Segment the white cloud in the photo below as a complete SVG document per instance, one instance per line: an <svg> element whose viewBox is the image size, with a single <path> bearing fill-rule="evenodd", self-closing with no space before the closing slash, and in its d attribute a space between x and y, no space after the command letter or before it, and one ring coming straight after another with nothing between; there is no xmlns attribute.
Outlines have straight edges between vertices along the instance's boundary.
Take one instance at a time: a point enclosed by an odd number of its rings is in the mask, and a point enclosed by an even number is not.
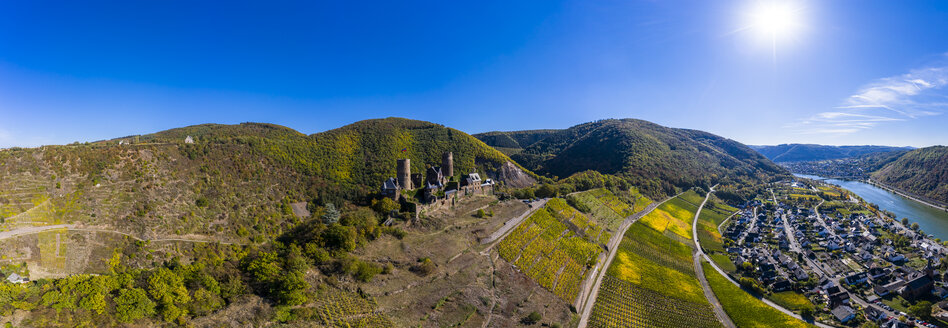
<svg viewBox="0 0 948 328"><path fill-rule="evenodd" d="M940 115L948 108L948 95L943 89L948 83L948 65L945 61L947 54L940 63L926 67L912 70L905 74L879 79L866 85L845 99L842 104L831 111L822 112L793 124L786 126L807 134L850 134L872 128L884 122L904 121L916 119L927 116Z"/></svg>

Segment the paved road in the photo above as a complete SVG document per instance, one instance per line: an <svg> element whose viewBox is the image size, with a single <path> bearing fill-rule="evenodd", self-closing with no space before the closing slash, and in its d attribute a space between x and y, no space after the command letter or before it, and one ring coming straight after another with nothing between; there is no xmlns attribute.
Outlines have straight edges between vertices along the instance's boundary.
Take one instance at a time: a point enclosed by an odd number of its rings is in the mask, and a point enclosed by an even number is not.
<svg viewBox="0 0 948 328"><path fill-rule="evenodd" d="M710 265L730 282L736 286L740 287L740 284L734 280L702 251L695 232L693 237L697 246L696 248ZM773 308L799 320L804 321L802 317L791 311L776 304L765 298L758 298L764 303ZM817 326L823 328L831 328L833 327L819 322L812 322ZM693 231L697 220L699 214L696 214L695 221L693 224ZM755 210L755 224L756 222L756 208Z"/></svg>
<svg viewBox="0 0 948 328"><path fill-rule="evenodd" d="M486 255L490 250L490 249L496 245L495 241L499 241L533 213L544 206L548 199L544 198L530 204L531 206L529 209L519 216L511 219L504 223L502 227L493 233L487 238L481 241L482 244L494 243L481 252L481 254Z"/></svg>
<svg viewBox="0 0 948 328"><path fill-rule="evenodd" d="M758 219L757 216L757 207L754 207L753 212L753 217L751 218L751 222L749 227L743 232L740 238L740 240L738 240L738 245L743 245L746 237L751 230L755 227Z"/></svg>
<svg viewBox="0 0 948 328"><path fill-rule="evenodd" d="M656 203L651 204L643 210L625 219L617 231L613 235L609 242L608 246L609 254L605 261L597 266L597 270L592 273L590 277L595 276L595 284L584 283L584 288L581 290L577 308L580 312L581 316L578 328L584 328L587 326L589 317L593 306L598 295L599 290L607 268L613 259L617 251L619 244L627 229L634 223L643 216L649 213L663 203L680 195L678 194Z"/></svg>
<svg viewBox="0 0 948 328"><path fill-rule="evenodd" d="M695 272L698 279L702 286L704 294L711 305L716 316L721 323L727 328L736 328L736 326L731 320L724 310L722 306L710 287L704 275L703 267L701 261L702 256L706 257L700 245L697 232L698 230L697 224L701 211L706 204L712 192L717 185L709 189L710 190L696 212L693 221L693 240L696 246L693 255L693 261L695 268Z"/></svg>

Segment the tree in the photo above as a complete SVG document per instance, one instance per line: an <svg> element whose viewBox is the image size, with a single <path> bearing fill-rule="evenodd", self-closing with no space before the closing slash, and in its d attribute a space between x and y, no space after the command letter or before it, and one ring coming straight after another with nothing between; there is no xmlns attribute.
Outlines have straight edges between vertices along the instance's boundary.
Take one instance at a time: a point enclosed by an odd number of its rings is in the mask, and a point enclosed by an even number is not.
<svg viewBox="0 0 948 328"><path fill-rule="evenodd" d="M541 198L545 198L556 197L559 191L558 191L557 187L552 184L544 184L536 190L536 196Z"/></svg>
<svg viewBox="0 0 948 328"><path fill-rule="evenodd" d="M274 284L274 289L272 293L280 304L287 305L302 305L308 301L306 291L309 286L305 280L301 271L292 271L288 273L280 276L276 284Z"/></svg>
<svg viewBox="0 0 948 328"><path fill-rule="evenodd" d="M928 301L921 301L909 307L909 313L916 317L928 317L931 315L932 303Z"/></svg>
<svg viewBox="0 0 948 328"><path fill-rule="evenodd" d="M154 271L148 280L149 293L154 299L158 301L160 312L166 321L170 322L186 314L186 311L181 308L191 301L191 299L187 289L184 285L183 278L174 272L167 268L162 267Z"/></svg>
<svg viewBox="0 0 948 328"><path fill-rule="evenodd" d="M904 225L908 225L908 221L909 222L907 218L902 218L901 222L903 226Z"/></svg>
<svg viewBox="0 0 948 328"><path fill-rule="evenodd" d="M389 215L392 211L400 210L400 206L401 205L389 198L386 197L372 203L372 207L375 211L384 216Z"/></svg>
<svg viewBox="0 0 948 328"><path fill-rule="evenodd" d="M919 230L919 224L917 222L913 222L910 227L910 229L915 230Z"/></svg>
<svg viewBox="0 0 948 328"><path fill-rule="evenodd" d="M322 217L323 222L328 225L329 224L338 223L340 216L340 212L336 208L334 204L328 203L325 208L325 213Z"/></svg>
<svg viewBox="0 0 948 328"><path fill-rule="evenodd" d="M476 217L479 218L485 218L487 216L486 212L482 209L478 209L477 214L476 212Z"/></svg>
<svg viewBox="0 0 948 328"><path fill-rule="evenodd" d="M329 226L329 228L325 230L324 235L325 246L329 248L348 252L353 250L356 248L358 241L358 236L355 228L353 227L341 225L337 223Z"/></svg>
<svg viewBox="0 0 948 328"><path fill-rule="evenodd" d="M114 300L116 305L116 317L118 321L127 323L135 320L153 315L155 312L155 303L149 298L144 290L140 288L128 288L119 290L119 296Z"/></svg>

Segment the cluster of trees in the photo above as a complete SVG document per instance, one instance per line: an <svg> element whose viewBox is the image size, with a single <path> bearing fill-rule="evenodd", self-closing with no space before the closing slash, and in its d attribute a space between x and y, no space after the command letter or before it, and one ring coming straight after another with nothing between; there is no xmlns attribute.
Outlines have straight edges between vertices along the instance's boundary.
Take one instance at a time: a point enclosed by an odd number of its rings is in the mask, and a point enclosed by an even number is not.
<svg viewBox="0 0 948 328"><path fill-rule="evenodd" d="M157 268L147 270L131 268L122 263L122 253L116 252L109 262L111 274L99 275L76 275L54 280L40 280L24 284L0 284L0 315L10 315L15 310L33 311L31 326L74 326L87 325L102 326L132 322L145 318L168 322L183 323L191 316L202 316L222 308L226 304L248 291L243 274L238 265L238 259L242 252L240 247L209 245L195 248L197 261L184 265L178 261L170 261Z"/></svg>
<svg viewBox="0 0 948 328"><path fill-rule="evenodd" d="M191 262L185 263L175 258L155 268L143 269L130 267L128 259L142 253L145 243L115 253L109 262L110 273L102 275L77 275L55 280L40 280L24 284L0 284L0 316L11 315L14 310L33 311L30 324L41 326L76 326L83 325L104 326L140 321L185 324L192 318L207 315L224 307L246 294L253 294L263 297L279 307L292 307L310 303L316 290L322 283L313 272L340 279L369 282L375 275L392 272L394 266L362 261L349 252L386 232L399 237L403 234L400 230L379 226L379 215L370 208L350 206L341 211L337 222L326 223L321 216L299 224L273 242L262 246L244 246L215 244L197 245L190 253ZM431 271L429 263L418 266Z"/></svg>

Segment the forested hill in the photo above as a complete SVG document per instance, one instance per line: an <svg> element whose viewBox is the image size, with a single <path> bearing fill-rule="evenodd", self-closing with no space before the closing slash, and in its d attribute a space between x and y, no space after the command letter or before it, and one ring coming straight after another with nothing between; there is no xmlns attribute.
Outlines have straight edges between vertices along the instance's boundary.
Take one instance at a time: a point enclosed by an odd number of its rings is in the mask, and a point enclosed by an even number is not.
<svg viewBox="0 0 948 328"><path fill-rule="evenodd" d="M670 128L645 121L632 119L611 119L582 124L553 133L512 156L514 160L531 170L546 175L564 177L586 170L594 170L602 173L618 175L649 192L671 193L675 187L704 186L731 180L763 181L788 172L748 147L735 141L701 131Z"/></svg>
<svg viewBox="0 0 948 328"><path fill-rule="evenodd" d="M873 153L897 151L910 150L914 148L908 147L874 146L870 145L862 146L833 146L810 144L782 144L773 146L749 146L762 154L774 162L792 162L815 161L855 157Z"/></svg>
<svg viewBox="0 0 948 328"><path fill-rule="evenodd" d="M545 130L529 130L504 132L496 131L476 134L472 135L490 146L495 148L509 155L515 154L537 142L561 130L547 129Z"/></svg>
<svg viewBox="0 0 948 328"><path fill-rule="evenodd" d="M434 123L400 118L386 118L361 121L335 129L307 136L288 128L270 124L246 123L235 126L208 124L169 130L141 137L140 140L179 141L190 135L204 145L224 140L247 144L266 157L284 165L291 170L319 181L321 192L338 193L349 199L373 193L386 178L395 176L397 159L410 158L413 173L424 173L427 166L440 166L443 152L453 152L455 175L478 171L503 182L503 169L522 169L505 155L463 132ZM523 186L524 181L512 181L515 186Z"/></svg>
<svg viewBox="0 0 948 328"><path fill-rule="evenodd" d="M306 135L285 127L270 124L246 123L235 125L205 124L91 143L0 151L0 219L15 216L47 199L57 222L83 222L100 225L112 225L132 234L213 234L225 239L265 238L276 233L285 222L288 202L307 202L320 205L329 203L360 202L376 194L384 179L395 176L396 159L411 158L412 172L423 173L426 165L440 165L442 152L453 151L456 176L476 170L502 181L507 177L518 177L509 184L520 187L533 182L534 173L523 171L505 155L463 132L428 122L390 118L363 121L314 135ZM186 136L191 136L195 143L185 143Z"/></svg>
<svg viewBox="0 0 948 328"><path fill-rule="evenodd" d="M873 180L898 189L917 195L944 203L948 203L948 147L942 146L935 146L913 150L903 155L893 162L886 165L871 175Z"/></svg>

